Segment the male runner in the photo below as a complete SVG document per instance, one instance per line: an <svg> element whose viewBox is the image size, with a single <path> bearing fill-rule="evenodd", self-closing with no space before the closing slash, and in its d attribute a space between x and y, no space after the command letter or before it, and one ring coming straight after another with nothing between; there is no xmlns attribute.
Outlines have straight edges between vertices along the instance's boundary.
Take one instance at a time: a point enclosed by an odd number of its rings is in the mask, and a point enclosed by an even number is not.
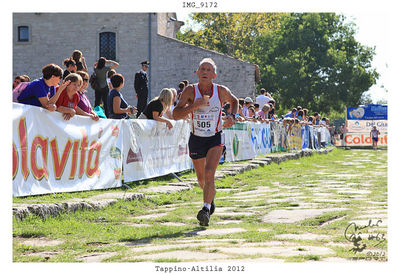
<svg viewBox="0 0 400 275"><path fill-rule="evenodd" d="M216 193L214 181L214 176L222 153L224 149L224 135L221 127L228 128L232 126L235 122L235 116L238 110L238 100L230 91L227 87L213 83L213 79L217 76L215 62L209 58L205 58L200 62L199 67L196 73L199 79L198 83L186 87L182 93L179 101L173 111L174 120L183 119L190 113L192 118L191 133L189 141L189 151L194 167L200 187L203 189L203 196L204 206L198 213L197 218L202 226L208 226L211 214L215 211L214 198ZM221 118L222 106L228 101L232 107L231 112L222 127L222 120Z"/></svg>

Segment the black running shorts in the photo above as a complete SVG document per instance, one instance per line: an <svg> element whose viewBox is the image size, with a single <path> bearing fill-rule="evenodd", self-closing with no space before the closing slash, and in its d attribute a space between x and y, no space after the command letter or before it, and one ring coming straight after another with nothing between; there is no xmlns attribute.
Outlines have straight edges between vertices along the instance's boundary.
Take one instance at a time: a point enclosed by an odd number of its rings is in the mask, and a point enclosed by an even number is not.
<svg viewBox="0 0 400 275"><path fill-rule="evenodd" d="M206 157L208 150L216 146L223 146L225 151L224 138L224 134L221 132L217 132L214 136L208 137L201 137L194 135L191 132L188 145L189 149L189 155L191 159L198 159Z"/></svg>

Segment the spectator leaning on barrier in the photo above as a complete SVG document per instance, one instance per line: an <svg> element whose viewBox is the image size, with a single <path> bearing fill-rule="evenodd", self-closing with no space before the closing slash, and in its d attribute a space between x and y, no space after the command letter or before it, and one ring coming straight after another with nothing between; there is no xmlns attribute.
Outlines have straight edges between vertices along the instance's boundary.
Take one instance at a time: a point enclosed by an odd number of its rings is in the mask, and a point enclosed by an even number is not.
<svg viewBox="0 0 400 275"><path fill-rule="evenodd" d="M259 116L263 119L268 119L268 115L269 111L271 108L269 104L265 104L262 108L257 114Z"/></svg>
<svg viewBox="0 0 400 275"><path fill-rule="evenodd" d="M128 104L121 93L121 91L124 86L124 78L121 74L117 73L111 77L111 81L113 88L109 93L107 100L107 108L109 111L109 118L116 119L125 119L129 118L128 114L134 115L137 112L136 108L129 105Z"/></svg>
<svg viewBox="0 0 400 275"><path fill-rule="evenodd" d="M87 89L89 82L89 76L87 72L83 71L77 71L77 73L81 76L83 81L81 86L78 92L79 98L78 106L85 114L83 115L90 116L94 121L100 120L98 116L94 111L88 98L86 94L87 92L86 88Z"/></svg>
<svg viewBox="0 0 400 275"><path fill-rule="evenodd" d="M58 65L54 64L48 64L42 68L43 77L35 80L30 83L21 93L18 98L19 102L24 104L36 106L45 108L50 111L55 111L57 108L55 104L60 94L65 87L64 81L60 86L57 93L55 87L60 82L63 71Z"/></svg>
<svg viewBox="0 0 400 275"><path fill-rule="evenodd" d="M298 121L303 121L304 114L303 110L299 110L297 113L297 114L296 118L300 120Z"/></svg>
<svg viewBox="0 0 400 275"><path fill-rule="evenodd" d="M78 92L82 85L82 77L78 74L74 73L70 73L64 80L67 85L60 95L56 103L57 107L57 111L63 114L64 119L67 120L71 119L75 114L87 116L88 114L83 111L82 109L77 106L80 100ZM61 89L57 86L57 90Z"/></svg>
<svg viewBox="0 0 400 275"><path fill-rule="evenodd" d="M255 108L252 106L250 106L248 110L248 113L249 115L247 119L250 121L256 122L257 121L256 117Z"/></svg>
<svg viewBox="0 0 400 275"><path fill-rule="evenodd" d="M173 102L170 107L163 115L165 117L169 119L172 119L173 121L173 117L172 113L175 106L177 102L176 103L177 97L177 92L175 88L170 88L171 91L173 95L172 103Z"/></svg>
<svg viewBox="0 0 400 275"><path fill-rule="evenodd" d="M294 118L296 113L297 113L297 109L295 108L294 107L291 111L284 115L284 118Z"/></svg>
<svg viewBox="0 0 400 275"><path fill-rule="evenodd" d="M170 89L166 88L164 88L160 93L160 95L151 100L147 106L145 108L143 112L139 117L141 119L152 119L161 122L165 123L170 130L173 126L172 123L167 119L162 117L162 116L166 111L170 109L170 108L173 103L173 93Z"/></svg>
<svg viewBox="0 0 400 275"><path fill-rule="evenodd" d="M21 77L25 79L24 82L30 82L31 80L29 76L27 75L21 75Z"/></svg>
<svg viewBox="0 0 400 275"><path fill-rule="evenodd" d="M24 77L20 75L18 76L16 76L13 83L13 89L15 89L20 83L25 82L26 82L26 81L25 77Z"/></svg>
<svg viewBox="0 0 400 275"><path fill-rule="evenodd" d="M253 102L253 101L250 97L246 97L244 100L244 104L243 109L242 111L245 118L248 118L249 116L249 114L248 109Z"/></svg>

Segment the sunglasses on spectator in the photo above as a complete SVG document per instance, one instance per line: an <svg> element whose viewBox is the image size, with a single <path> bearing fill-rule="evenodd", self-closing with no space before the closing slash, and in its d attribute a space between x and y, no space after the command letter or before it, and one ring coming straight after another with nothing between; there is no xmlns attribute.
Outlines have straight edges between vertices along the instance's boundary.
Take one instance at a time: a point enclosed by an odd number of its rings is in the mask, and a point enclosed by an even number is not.
<svg viewBox="0 0 400 275"><path fill-rule="evenodd" d="M85 82L88 82L89 79L85 78L83 78L84 83Z"/></svg>

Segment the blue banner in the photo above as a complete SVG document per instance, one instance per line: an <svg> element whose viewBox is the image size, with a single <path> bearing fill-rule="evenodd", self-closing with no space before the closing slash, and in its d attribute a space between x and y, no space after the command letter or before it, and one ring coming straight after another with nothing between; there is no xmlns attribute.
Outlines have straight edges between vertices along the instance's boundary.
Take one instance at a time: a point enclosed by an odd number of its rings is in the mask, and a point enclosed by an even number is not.
<svg viewBox="0 0 400 275"><path fill-rule="evenodd" d="M301 132L302 139L303 143L302 145L302 149L306 149L309 148L310 144L309 146L310 127L307 125L304 126L306 127L302 127Z"/></svg>
<svg viewBox="0 0 400 275"><path fill-rule="evenodd" d="M350 120L387 120L387 105L371 104L369 105L363 105L355 108L353 107L348 107L347 110L347 119Z"/></svg>

